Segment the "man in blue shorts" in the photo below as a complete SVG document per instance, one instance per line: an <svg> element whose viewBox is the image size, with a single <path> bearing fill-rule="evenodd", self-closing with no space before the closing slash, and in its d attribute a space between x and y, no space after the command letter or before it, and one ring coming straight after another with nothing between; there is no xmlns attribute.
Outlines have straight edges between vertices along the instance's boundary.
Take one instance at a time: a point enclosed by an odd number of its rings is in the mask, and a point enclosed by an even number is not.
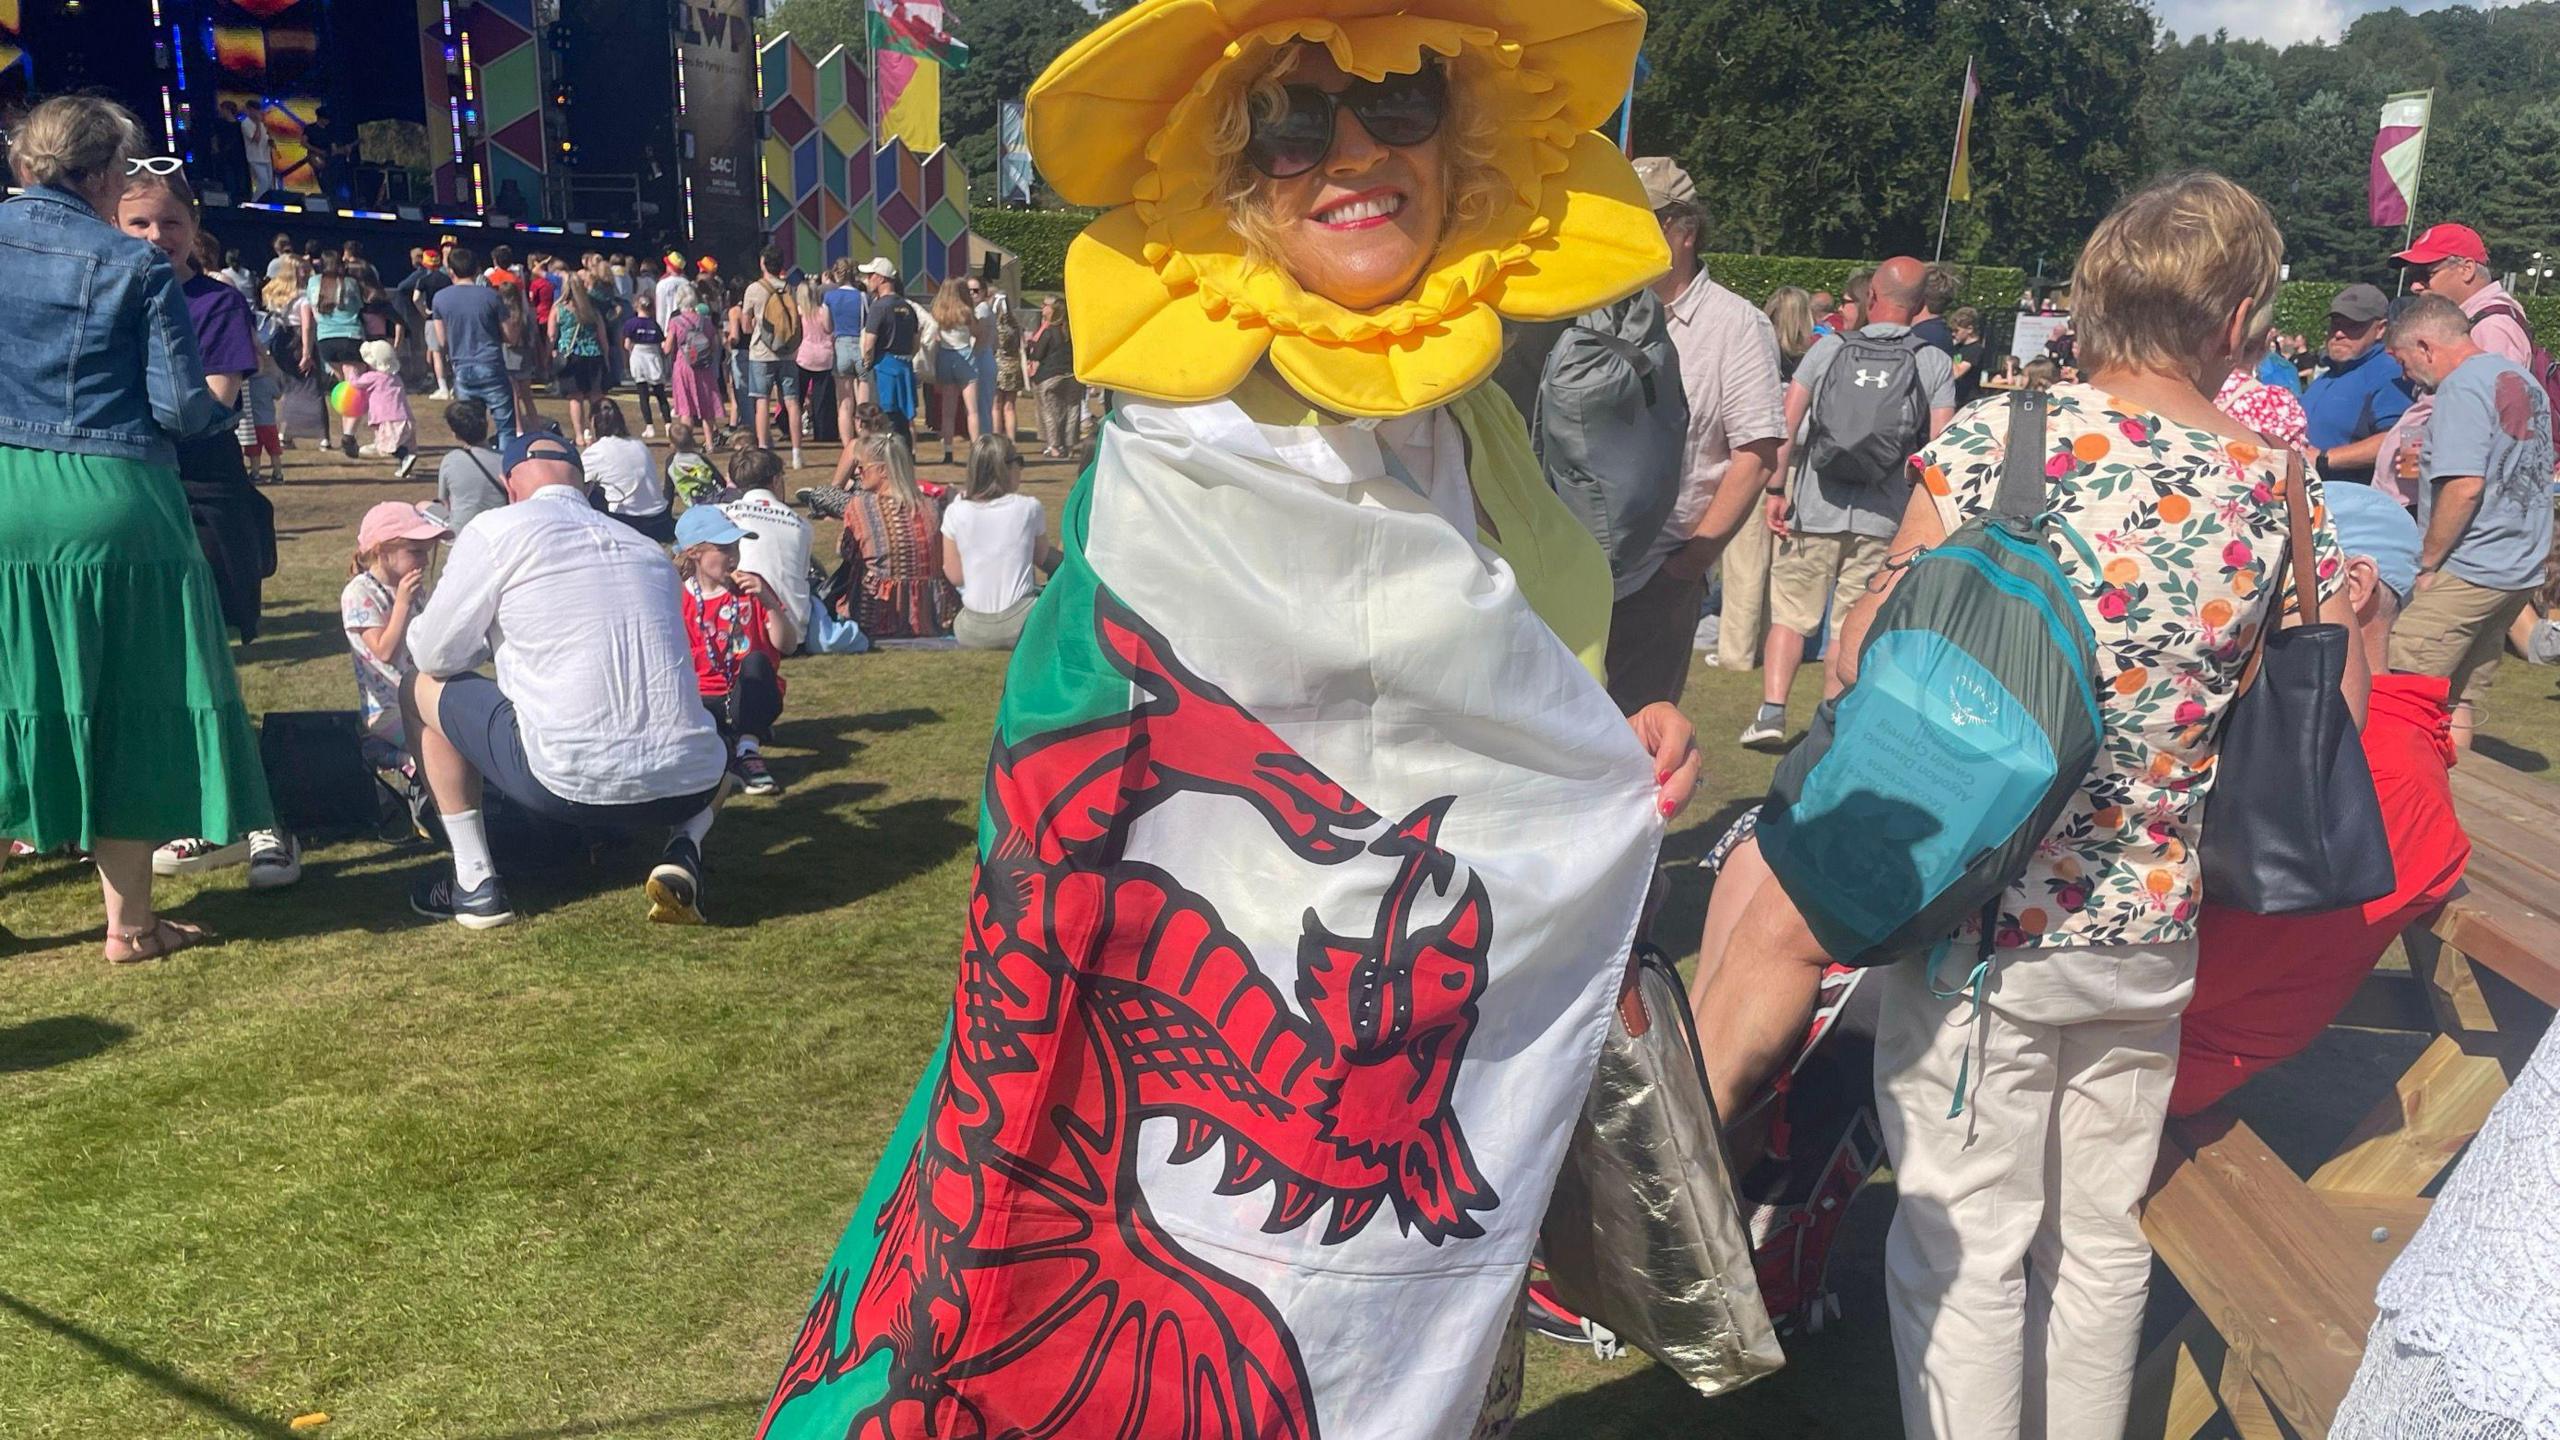
<svg viewBox="0 0 2560 1440"><path fill-rule="evenodd" d="M477 930L505 925L515 918L491 856L481 805L485 782L527 813L588 830L674 829L646 884L653 922L700 924L701 846L725 791L731 755L700 699L674 571L659 546L589 505L577 448L553 430L507 436L502 452L502 482L511 503L485 513L455 542L432 600L407 636L416 668L407 695L424 770L453 854L453 871L413 890L412 909ZM474 671L493 659L495 680Z"/></svg>

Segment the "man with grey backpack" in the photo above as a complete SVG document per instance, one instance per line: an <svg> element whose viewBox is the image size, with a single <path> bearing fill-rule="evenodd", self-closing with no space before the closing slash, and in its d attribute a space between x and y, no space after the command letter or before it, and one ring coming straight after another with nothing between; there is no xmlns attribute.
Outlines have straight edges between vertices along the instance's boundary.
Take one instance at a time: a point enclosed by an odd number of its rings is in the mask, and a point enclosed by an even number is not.
<svg viewBox="0 0 2560 1440"><path fill-rule="evenodd" d="M1885 261L1870 281L1867 324L1846 334L1821 336L1806 354L1786 390L1788 433L1804 432L1792 475L1770 477L1766 521L1780 538L1770 571L1771 623L1765 646L1763 702L1740 743L1772 746L1787 738L1787 699L1810 635L1844 618L1875 577L1909 502L1911 457L1948 425L1954 413L1954 371L1948 355L1912 337L1911 324L1920 302L1927 267L1908 256Z"/></svg>

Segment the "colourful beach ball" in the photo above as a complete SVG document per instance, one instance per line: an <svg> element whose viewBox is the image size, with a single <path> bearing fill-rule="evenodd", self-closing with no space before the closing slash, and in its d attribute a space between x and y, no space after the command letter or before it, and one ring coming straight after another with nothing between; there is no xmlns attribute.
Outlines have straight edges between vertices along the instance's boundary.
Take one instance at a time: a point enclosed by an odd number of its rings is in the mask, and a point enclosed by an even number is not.
<svg viewBox="0 0 2560 1440"><path fill-rule="evenodd" d="M352 418L360 417L365 411L365 398L363 392L350 382L341 381L330 391L329 404L332 411L341 416Z"/></svg>

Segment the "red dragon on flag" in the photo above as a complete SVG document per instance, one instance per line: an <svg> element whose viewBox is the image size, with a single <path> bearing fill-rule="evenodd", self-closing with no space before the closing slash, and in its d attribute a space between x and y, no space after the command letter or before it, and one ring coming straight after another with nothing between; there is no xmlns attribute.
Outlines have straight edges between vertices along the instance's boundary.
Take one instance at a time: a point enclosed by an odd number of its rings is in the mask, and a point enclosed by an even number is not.
<svg viewBox="0 0 2560 1440"><path fill-rule="evenodd" d="M1174 658L1161 638L1106 594L1094 610L1102 652L1142 697L1131 710L999 748L988 793L998 838L977 872L950 1043L927 1124L875 1226L877 1254L866 1275L833 1270L803 1326L766 1417L765 1430L796 1399L888 1354L885 1386L845 1432L862 1440L912 1436L1093 1440L1129 1436L1317 1440L1310 1385L1297 1345L1269 1299L1159 1226L1139 1178L1138 1127L1149 1118L1179 1122L1171 1164L1192 1164L1224 1146L1218 1194L1272 1189L1267 1234L1323 1223L1321 1244L1347 1242L1387 1208L1405 1231L1437 1244L1482 1233L1472 1215L1497 1206L1449 1104L1486 978L1493 917L1483 884L1436 843L1451 799L1433 800L1390 826ZM1307 914L1292 1005L1205 901L1166 871L1119 857L1128 828L1140 815L1185 792L1248 804L1301 861L1328 866L1368 853L1397 863L1368 935L1341 937ZM1423 910L1456 887L1459 897L1434 919Z"/></svg>

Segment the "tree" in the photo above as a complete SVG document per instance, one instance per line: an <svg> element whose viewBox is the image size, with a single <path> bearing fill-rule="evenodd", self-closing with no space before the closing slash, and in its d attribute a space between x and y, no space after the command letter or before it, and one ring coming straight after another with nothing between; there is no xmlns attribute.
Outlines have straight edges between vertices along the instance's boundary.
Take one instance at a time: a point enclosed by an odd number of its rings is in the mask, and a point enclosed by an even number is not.
<svg viewBox="0 0 2560 1440"><path fill-rule="evenodd" d="M2492 172L2495 181L2480 195L2470 213L2500 268L2523 268L2534 252L2560 257L2560 101L2546 100L2518 111L2503 127L2502 144L2497 147Z"/></svg>
<svg viewBox="0 0 2560 1440"><path fill-rule="evenodd" d="M1984 89L1973 132L1974 199L1950 229L1951 253L1963 258L2052 259L2065 266L2090 226L2140 170L2130 134L2152 40L2152 21L2134 0L1821 0L1803 9L1746 0L1658 0L1646 46L1654 77L1639 91L1635 115L1638 150L1680 156L1711 200L1723 247L1820 255L1928 254L1934 244L1965 61L1973 56Z"/></svg>

